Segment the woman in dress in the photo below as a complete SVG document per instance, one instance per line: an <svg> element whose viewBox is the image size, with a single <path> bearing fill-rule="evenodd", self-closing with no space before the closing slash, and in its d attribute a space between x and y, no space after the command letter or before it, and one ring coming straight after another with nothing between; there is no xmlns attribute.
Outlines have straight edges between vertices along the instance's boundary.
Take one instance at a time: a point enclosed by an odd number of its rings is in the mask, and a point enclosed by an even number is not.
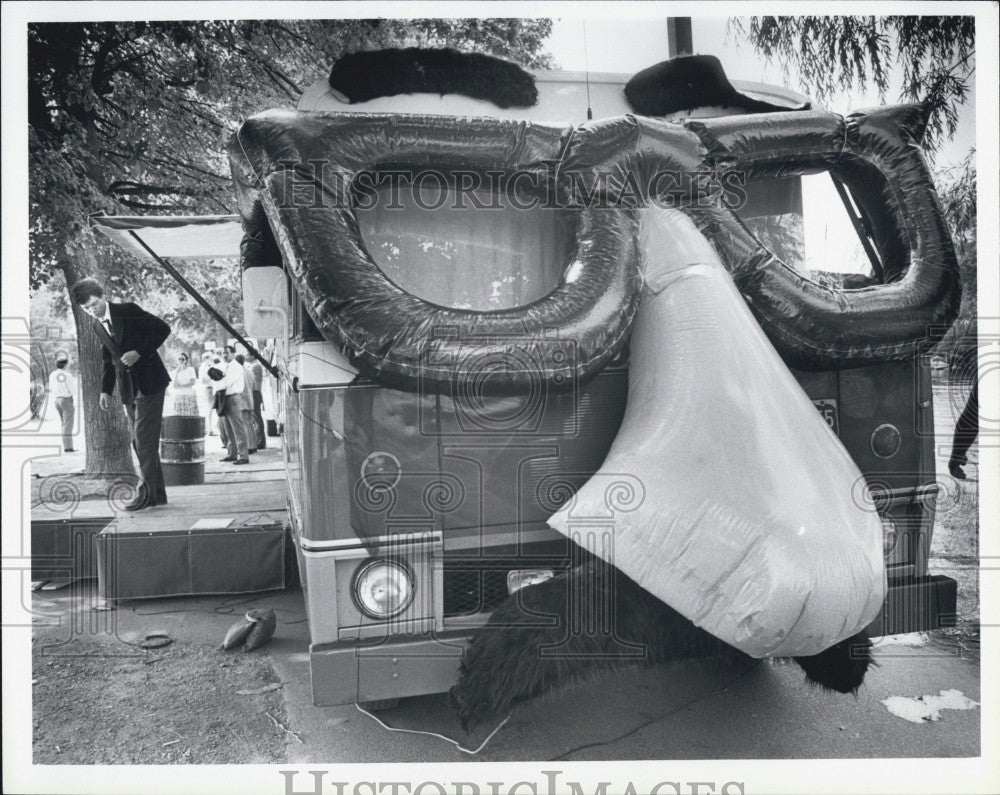
<svg viewBox="0 0 1000 795"><path fill-rule="evenodd" d="M177 357L178 365L172 376L173 408L174 414L183 415L199 415L197 400L194 387L197 379L197 373L190 363L188 353L182 352Z"/></svg>

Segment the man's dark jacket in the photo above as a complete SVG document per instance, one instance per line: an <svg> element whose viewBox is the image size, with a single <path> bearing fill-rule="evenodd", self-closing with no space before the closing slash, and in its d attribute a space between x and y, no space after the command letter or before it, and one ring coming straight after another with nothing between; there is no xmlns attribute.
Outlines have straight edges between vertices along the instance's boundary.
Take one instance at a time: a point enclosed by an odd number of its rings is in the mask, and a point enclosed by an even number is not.
<svg viewBox="0 0 1000 795"><path fill-rule="evenodd" d="M104 364L102 383L102 392L112 394L116 381L119 386L119 394L123 403L130 403L136 394L154 395L165 389L170 382L170 377L157 351L169 335L171 330L169 325L159 318L143 310L134 303L109 303L114 338L109 337L102 322L98 320L98 335L103 343L102 353ZM127 367L120 361L122 354L134 350L141 358L131 367Z"/></svg>

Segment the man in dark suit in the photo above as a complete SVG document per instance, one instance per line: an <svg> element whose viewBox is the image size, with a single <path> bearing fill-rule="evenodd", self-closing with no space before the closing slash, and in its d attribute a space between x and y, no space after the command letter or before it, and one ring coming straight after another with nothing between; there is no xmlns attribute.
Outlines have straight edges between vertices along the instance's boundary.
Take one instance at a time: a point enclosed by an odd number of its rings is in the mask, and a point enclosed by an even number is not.
<svg viewBox="0 0 1000 795"><path fill-rule="evenodd" d="M96 330L103 343L102 353L104 364L100 402L101 410L110 410L112 392L116 384L131 425L133 446L137 454L142 481L137 498L125 506L125 510L133 511L167 503L167 499L159 454L159 447L165 390L171 379L157 351L170 334L169 325L132 303L111 303L105 300L103 286L93 278L86 278L73 285L70 291L73 301L96 320Z"/></svg>

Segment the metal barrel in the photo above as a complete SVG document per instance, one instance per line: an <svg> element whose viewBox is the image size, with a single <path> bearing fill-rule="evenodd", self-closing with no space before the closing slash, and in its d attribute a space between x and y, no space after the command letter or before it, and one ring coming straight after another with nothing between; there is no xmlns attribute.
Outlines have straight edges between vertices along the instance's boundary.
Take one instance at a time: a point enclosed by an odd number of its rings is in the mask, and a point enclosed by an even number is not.
<svg viewBox="0 0 1000 795"><path fill-rule="evenodd" d="M165 485L172 486L204 484L205 480L205 419L197 415L169 415L163 417L160 447L160 455Z"/></svg>

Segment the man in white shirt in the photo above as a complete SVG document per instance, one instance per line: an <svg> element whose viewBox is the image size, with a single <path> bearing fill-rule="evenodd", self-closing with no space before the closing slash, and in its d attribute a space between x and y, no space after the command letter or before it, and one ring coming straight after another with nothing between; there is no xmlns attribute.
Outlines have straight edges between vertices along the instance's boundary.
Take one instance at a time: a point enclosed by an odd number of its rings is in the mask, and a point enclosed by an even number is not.
<svg viewBox="0 0 1000 795"><path fill-rule="evenodd" d="M242 413L247 407L244 399L245 381L244 368L235 358L235 348L231 345L226 345L223 352L224 363L223 377L213 385L216 392L225 390L224 408L219 421L224 426L228 455L221 460L231 462L235 465L248 464L248 436Z"/></svg>
<svg viewBox="0 0 1000 795"><path fill-rule="evenodd" d="M74 397L77 391L76 381L72 374L66 369L68 362L68 355L64 352L60 351L56 356L55 362L56 368L48 377L48 392L54 399L56 409L60 417L64 452L74 452L73 443L73 437L75 414Z"/></svg>

